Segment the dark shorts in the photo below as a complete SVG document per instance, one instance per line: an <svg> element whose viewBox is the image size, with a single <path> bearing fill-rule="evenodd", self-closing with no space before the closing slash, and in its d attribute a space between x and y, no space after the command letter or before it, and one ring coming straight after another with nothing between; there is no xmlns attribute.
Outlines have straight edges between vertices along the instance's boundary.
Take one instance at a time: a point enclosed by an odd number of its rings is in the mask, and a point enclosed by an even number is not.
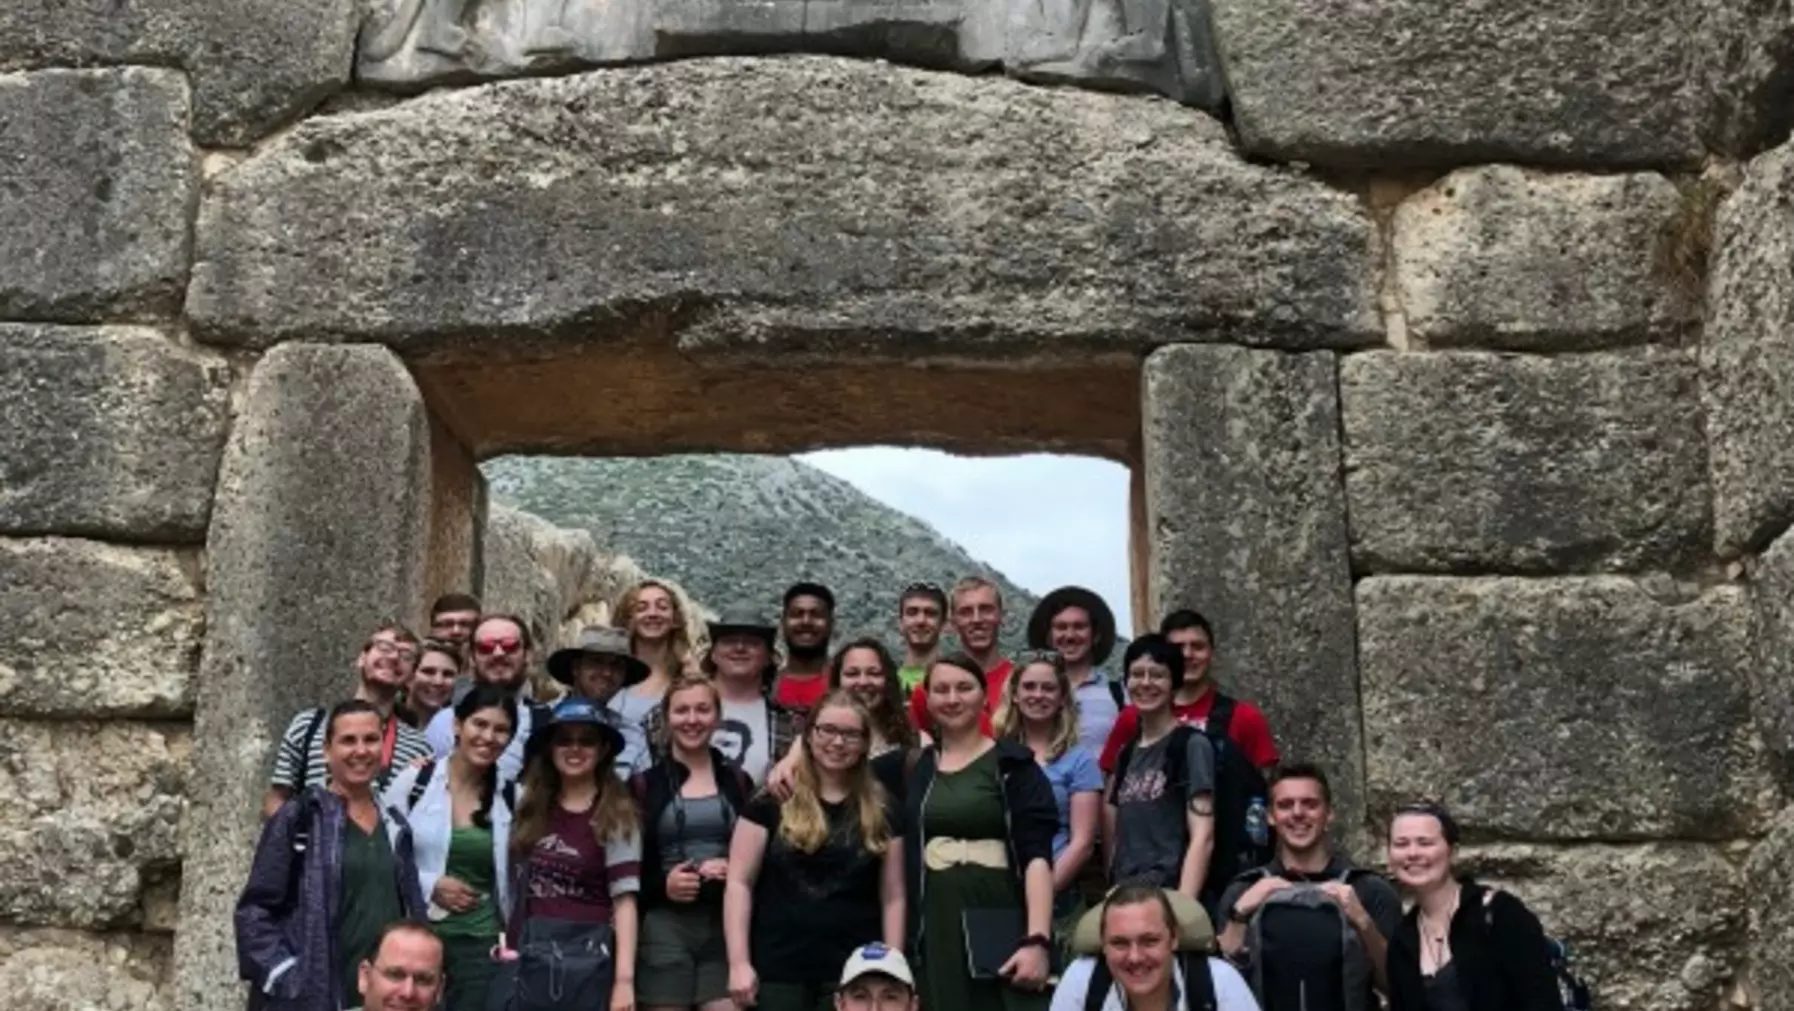
<svg viewBox="0 0 1794 1011"><path fill-rule="evenodd" d="M659 906L647 910L643 918L636 986L637 1006L674 1006L689 1007L728 997L728 966L720 909L695 904L684 908L677 905Z"/></svg>

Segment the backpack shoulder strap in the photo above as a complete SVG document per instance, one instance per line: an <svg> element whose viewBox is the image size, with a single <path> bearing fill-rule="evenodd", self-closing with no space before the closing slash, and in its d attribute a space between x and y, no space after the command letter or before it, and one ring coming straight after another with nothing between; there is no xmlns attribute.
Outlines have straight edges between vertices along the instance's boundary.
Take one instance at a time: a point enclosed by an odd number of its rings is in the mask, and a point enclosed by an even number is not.
<svg viewBox="0 0 1794 1011"><path fill-rule="evenodd" d="M1185 982L1184 992L1187 1011L1218 1011L1218 1003L1212 970L1206 952L1185 952L1183 958Z"/></svg>
<svg viewBox="0 0 1794 1011"><path fill-rule="evenodd" d="M1192 739L1198 736L1199 732L1192 726L1185 724L1179 724L1172 730L1167 744L1165 773L1169 790L1174 790L1179 796L1180 803L1188 778L1188 748Z"/></svg>
<svg viewBox="0 0 1794 1011"><path fill-rule="evenodd" d="M1133 757L1137 738L1130 740L1124 745L1117 758L1115 769L1112 775L1107 801L1112 804L1116 802L1118 797L1118 792Z"/></svg>
<svg viewBox="0 0 1794 1011"><path fill-rule="evenodd" d="M1101 1011L1114 981L1104 958L1100 953L1095 958L1095 962L1084 999L1084 1011Z"/></svg>
<svg viewBox="0 0 1794 1011"><path fill-rule="evenodd" d="M312 711L301 745L300 764L296 778L295 789L302 789L306 786L310 771L312 748L327 716L326 710L321 706Z"/></svg>
<svg viewBox="0 0 1794 1011"><path fill-rule="evenodd" d="M1205 727L1218 735L1227 735L1236 707L1236 699L1216 689L1215 696Z"/></svg>
<svg viewBox="0 0 1794 1011"><path fill-rule="evenodd" d="M1124 687L1120 681L1110 677L1107 681L1110 694L1119 709L1123 707L1127 704Z"/></svg>
<svg viewBox="0 0 1794 1011"><path fill-rule="evenodd" d="M433 775L436 764L433 760L422 765L408 793L405 812L408 817L426 791Z"/></svg>

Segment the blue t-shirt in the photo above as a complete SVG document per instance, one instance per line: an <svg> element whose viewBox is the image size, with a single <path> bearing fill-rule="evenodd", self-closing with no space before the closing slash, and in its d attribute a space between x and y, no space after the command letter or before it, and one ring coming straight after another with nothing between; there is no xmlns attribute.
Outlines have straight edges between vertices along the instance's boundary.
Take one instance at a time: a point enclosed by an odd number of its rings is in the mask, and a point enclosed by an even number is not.
<svg viewBox="0 0 1794 1011"><path fill-rule="evenodd" d="M1100 794L1103 788L1103 776L1095 753L1081 745L1074 745L1052 762L1042 767L1052 789L1057 809L1058 825L1052 844L1052 858L1056 861L1069 842L1070 799L1072 794L1082 792L1095 792Z"/></svg>

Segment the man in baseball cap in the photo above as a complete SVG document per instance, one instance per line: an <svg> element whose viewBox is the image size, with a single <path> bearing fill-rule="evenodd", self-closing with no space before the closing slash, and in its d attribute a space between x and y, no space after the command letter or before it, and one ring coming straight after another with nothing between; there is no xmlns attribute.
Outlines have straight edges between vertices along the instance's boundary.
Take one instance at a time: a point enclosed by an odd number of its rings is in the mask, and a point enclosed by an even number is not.
<svg viewBox="0 0 1794 1011"><path fill-rule="evenodd" d="M863 945L854 951L845 964L834 1001L835 1011L917 1011L918 1003L913 974L903 954L880 943L875 942Z"/></svg>

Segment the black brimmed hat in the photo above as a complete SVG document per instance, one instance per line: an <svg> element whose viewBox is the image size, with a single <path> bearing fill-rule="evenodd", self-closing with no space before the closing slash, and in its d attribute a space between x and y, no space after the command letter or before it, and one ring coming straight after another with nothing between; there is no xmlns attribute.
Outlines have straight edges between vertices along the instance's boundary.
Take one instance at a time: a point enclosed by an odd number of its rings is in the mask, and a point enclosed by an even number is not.
<svg viewBox="0 0 1794 1011"><path fill-rule="evenodd" d="M738 610L723 613L716 621L707 622L708 639L713 646L723 637L734 634L747 634L764 640L770 650L775 647L778 633L777 626L752 613Z"/></svg>
<svg viewBox="0 0 1794 1011"><path fill-rule="evenodd" d="M1092 626L1092 665L1099 666L1106 662L1113 651L1117 637L1115 618L1110 606L1095 592L1079 586L1065 586L1052 591L1044 597L1032 612L1027 627L1028 646L1035 649L1052 649L1051 626L1053 617L1065 610L1074 607L1084 610L1089 616Z"/></svg>

